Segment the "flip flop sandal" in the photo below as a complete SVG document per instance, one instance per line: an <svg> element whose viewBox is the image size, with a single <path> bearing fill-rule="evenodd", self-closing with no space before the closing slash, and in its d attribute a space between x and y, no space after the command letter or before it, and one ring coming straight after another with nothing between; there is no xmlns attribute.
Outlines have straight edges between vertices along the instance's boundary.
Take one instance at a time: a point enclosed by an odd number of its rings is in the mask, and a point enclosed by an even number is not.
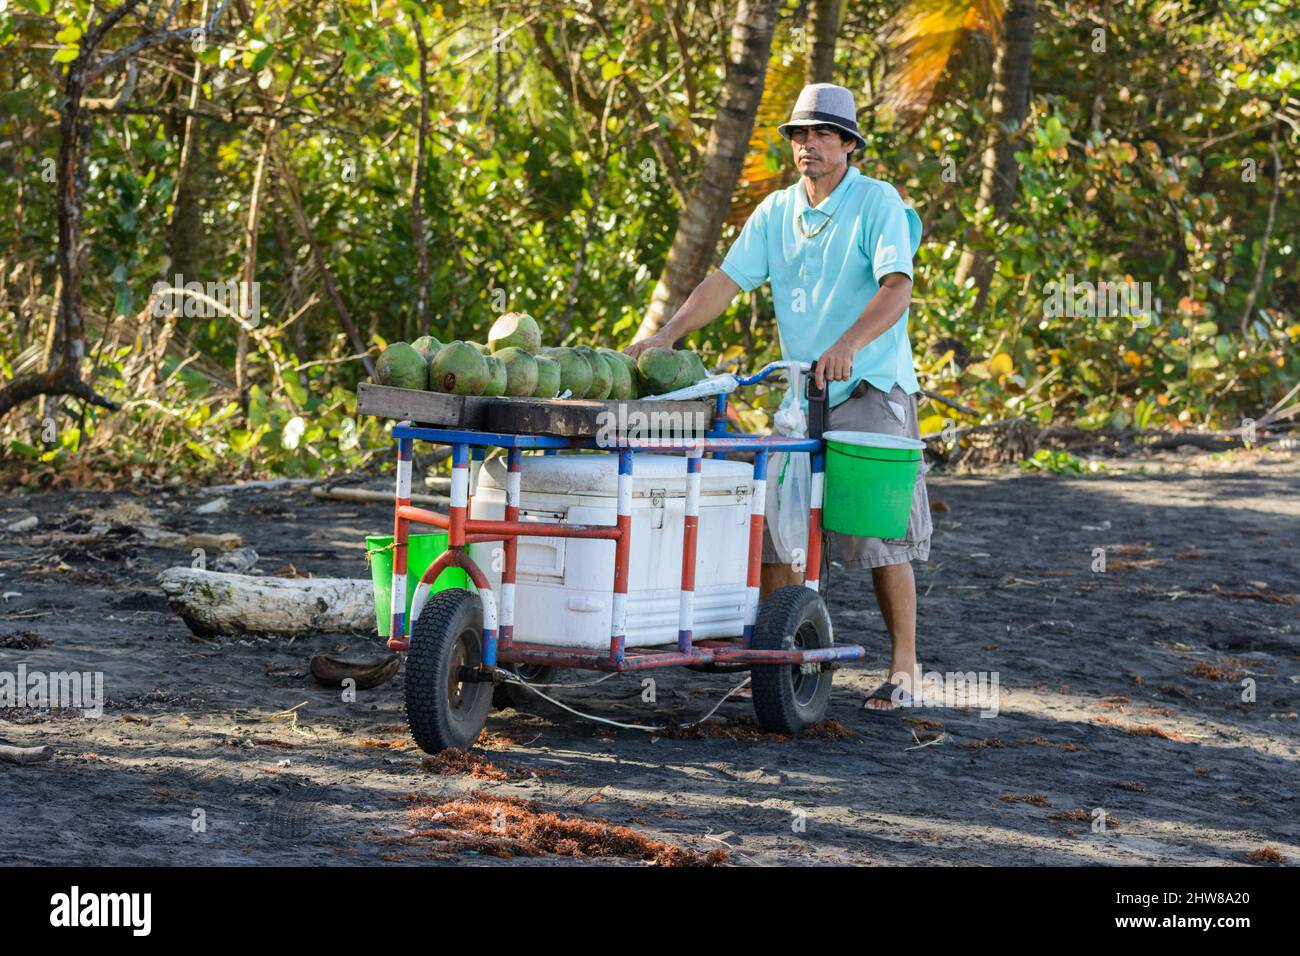
<svg viewBox="0 0 1300 956"><path fill-rule="evenodd" d="M893 703L895 693L898 689L898 685L887 681L881 685L869 695L864 702L863 708L867 713L875 715L888 715L895 714L906 707L912 706L913 702L910 693L904 690L899 693L899 702L890 708L872 708L866 705L868 700L883 700Z"/></svg>

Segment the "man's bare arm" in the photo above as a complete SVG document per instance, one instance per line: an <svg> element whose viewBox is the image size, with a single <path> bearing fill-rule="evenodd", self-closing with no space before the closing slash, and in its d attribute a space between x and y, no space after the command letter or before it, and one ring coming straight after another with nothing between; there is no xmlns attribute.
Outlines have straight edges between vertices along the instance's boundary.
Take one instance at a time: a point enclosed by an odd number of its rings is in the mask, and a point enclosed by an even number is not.
<svg viewBox="0 0 1300 956"><path fill-rule="evenodd" d="M668 347L689 333L707 325L721 314L740 290L739 286L721 270L716 270L696 286L687 299L668 322L655 334L628 346L622 351L634 358L648 347Z"/></svg>
<svg viewBox="0 0 1300 956"><path fill-rule="evenodd" d="M878 290L854 324L842 334L839 340L817 360L816 382L820 388L828 381L840 381L849 379L852 373L852 363L858 351L892 327L907 309L910 302L912 281L903 273L890 273L883 278Z"/></svg>

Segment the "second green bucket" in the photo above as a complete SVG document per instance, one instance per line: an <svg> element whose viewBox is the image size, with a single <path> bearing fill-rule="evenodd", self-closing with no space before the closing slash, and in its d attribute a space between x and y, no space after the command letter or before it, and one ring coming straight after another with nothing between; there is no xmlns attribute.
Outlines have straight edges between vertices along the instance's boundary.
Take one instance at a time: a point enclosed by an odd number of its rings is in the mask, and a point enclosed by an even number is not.
<svg viewBox="0 0 1300 956"><path fill-rule="evenodd" d="M389 637L391 629L391 599L393 564L393 535L366 537L366 548L371 570L375 598L377 629L380 637ZM422 575L446 549L448 535L444 532L408 535L408 541L405 610L409 620L412 599ZM442 571L431 588L432 593L452 588L472 589L468 575L461 567L450 567Z"/></svg>
<svg viewBox="0 0 1300 956"><path fill-rule="evenodd" d="M830 431L823 434L826 450L823 526L828 530L859 536L883 538L904 538L906 534L924 443L916 439L868 432Z"/></svg>

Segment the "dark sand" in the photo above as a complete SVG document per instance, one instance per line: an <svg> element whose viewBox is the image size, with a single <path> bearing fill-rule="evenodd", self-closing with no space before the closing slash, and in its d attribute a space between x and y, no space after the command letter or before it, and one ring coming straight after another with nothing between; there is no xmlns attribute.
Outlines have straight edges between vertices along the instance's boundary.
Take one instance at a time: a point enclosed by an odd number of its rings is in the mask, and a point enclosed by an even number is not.
<svg viewBox="0 0 1300 956"><path fill-rule="evenodd" d="M927 671L998 672L999 714L939 706L887 717L864 714L861 698L884 677L888 641L871 597L869 573L835 569L827 592L838 637L867 645L867 662L837 672L829 716L853 733L841 739L754 740L749 703L728 701L696 740L609 728L572 717L504 710L490 716L491 745L479 754L511 775L506 781L428 772L404 729L402 677L349 703L313 682L306 669L313 652L379 649L374 636L199 641L168 610L154 582L159 571L191 556L126 539L89 545L31 545L32 538L99 509L145 507L160 527L237 532L262 555L257 568L273 574L288 563L319 576L367 576L360 540L391 525L388 506L316 502L305 489L231 494L228 513L198 517L184 511L210 499L195 493L57 493L0 498L0 524L38 514L37 530L0 536L0 643L25 629L51 641L46 647L0 649L0 671L102 670L108 703L102 718L27 709L0 710L0 737L13 744L51 744L55 759L35 766L0 765L0 841L14 864L326 864L432 860L424 842L396 843L410 832L403 794L444 799L473 790L534 798L543 809L628 825L649 836L700 852L724 846L733 864L1248 864L1248 853L1271 847L1289 864L1300 862L1300 726L1296 718L1300 663L1300 467L1295 456L1248 454L1227 458L1196 454L1149 463L1150 472L1081 478L1005 475L931 478L931 498L942 501L930 564L918 566L921 659ZM741 676L657 671L657 704L641 703L641 677L622 676L562 695L580 709L636 724L701 717ZM1107 548L1106 573L1092 572L1093 548ZM1113 821L1100 833L1092 828L1098 807ZM461 855L464 863L506 863L484 855ZM1241 700L1246 679L1255 681L1255 702ZM569 671L560 679L582 681L596 675ZM554 856L512 862L570 862Z"/></svg>

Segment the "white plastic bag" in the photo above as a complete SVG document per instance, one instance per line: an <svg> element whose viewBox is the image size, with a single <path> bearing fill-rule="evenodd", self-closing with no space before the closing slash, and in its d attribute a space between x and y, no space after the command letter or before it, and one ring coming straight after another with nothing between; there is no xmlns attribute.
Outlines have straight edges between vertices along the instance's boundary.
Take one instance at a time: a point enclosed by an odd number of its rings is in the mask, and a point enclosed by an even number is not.
<svg viewBox="0 0 1300 956"><path fill-rule="evenodd" d="M735 375L727 373L716 375L708 375L703 379L696 383L671 392L656 395L642 396L643 400L693 400L713 397L719 394L729 394L739 388L739 381Z"/></svg>
<svg viewBox="0 0 1300 956"><path fill-rule="evenodd" d="M810 456L806 453L775 452L768 456L766 510L767 524L779 562L790 564L806 560L811 487ZM773 435L786 437L807 437L807 422L801 399L803 373L808 368L801 363L788 363L787 373L793 398L787 406L776 413L773 419Z"/></svg>

